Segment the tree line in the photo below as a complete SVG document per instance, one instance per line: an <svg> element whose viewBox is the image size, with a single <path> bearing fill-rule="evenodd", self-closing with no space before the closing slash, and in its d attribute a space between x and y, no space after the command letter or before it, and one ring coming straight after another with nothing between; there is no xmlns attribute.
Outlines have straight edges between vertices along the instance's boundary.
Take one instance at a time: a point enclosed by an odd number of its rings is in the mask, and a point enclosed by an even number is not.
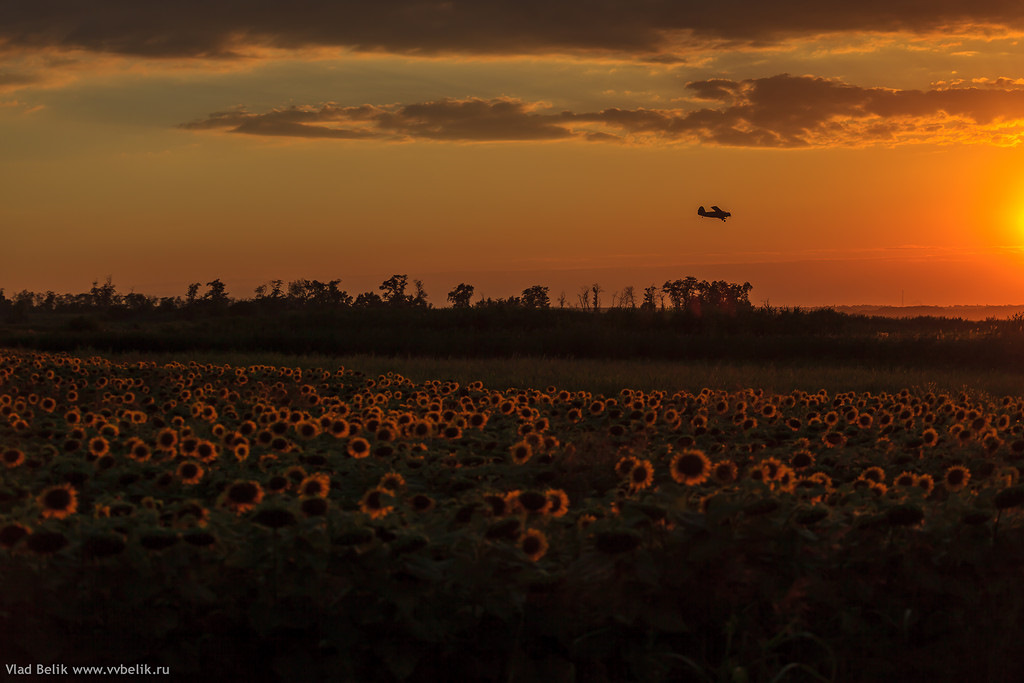
<svg viewBox="0 0 1024 683"><path fill-rule="evenodd" d="M271 309L324 308L432 308L422 281L416 278L410 283L407 274L395 274L380 284L376 291L363 292L354 296L340 287L341 279L326 281L298 279L286 283L278 278L256 286L251 297L239 299L230 296L225 283L218 278L205 283L193 282L188 285L184 296L156 297L133 292L119 293L109 275L103 283L94 280L89 291L77 294L58 294L52 291L41 293L23 290L9 297L0 288L0 314L17 319L32 311L81 313L91 311L149 312L205 309L214 310L240 305ZM601 295L607 291L597 283L582 286L572 302L564 292L552 303L549 286L533 285L523 290L519 295L502 298L480 297L473 302L476 287L461 282L447 293L448 307L458 309L501 307L531 309L570 308L596 312L609 309L672 310L699 314L708 309L731 313L752 309L748 296L753 286L748 282L737 284L719 280L709 281L688 277L667 281L660 287L653 284L639 292L631 285L610 294L610 305L604 305Z"/></svg>

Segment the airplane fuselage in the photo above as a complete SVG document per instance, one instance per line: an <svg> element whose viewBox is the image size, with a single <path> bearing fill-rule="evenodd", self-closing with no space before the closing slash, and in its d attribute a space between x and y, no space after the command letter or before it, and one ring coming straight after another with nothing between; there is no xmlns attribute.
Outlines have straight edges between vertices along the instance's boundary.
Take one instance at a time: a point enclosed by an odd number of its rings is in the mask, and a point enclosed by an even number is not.
<svg viewBox="0 0 1024 683"><path fill-rule="evenodd" d="M731 216L731 213L723 210L716 206L712 206L713 211L706 211L702 205L698 210L698 215L702 217L721 219L724 222L726 218Z"/></svg>

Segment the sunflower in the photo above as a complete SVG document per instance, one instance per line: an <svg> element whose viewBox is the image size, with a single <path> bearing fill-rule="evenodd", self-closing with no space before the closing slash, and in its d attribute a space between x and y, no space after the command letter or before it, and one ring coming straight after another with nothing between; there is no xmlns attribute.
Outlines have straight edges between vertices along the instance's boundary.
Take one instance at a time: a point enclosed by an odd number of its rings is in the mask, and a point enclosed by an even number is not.
<svg viewBox="0 0 1024 683"><path fill-rule="evenodd" d="M258 482L250 480L245 481L237 480L228 486L222 495L220 503L237 513L244 513L254 508L262 501L264 494L263 490Z"/></svg>
<svg viewBox="0 0 1024 683"><path fill-rule="evenodd" d="M898 475L893 481L893 483L897 488L906 489L914 486L917 477L913 472L905 471Z"/></svg>
<svg viewBox="0 0 1024 683"><path fill-rule="evenodd" d="M923 431L921 437L925 446L931 447L936 445L938 442L938 432L933 428L929 428Z"/></svg>
<svg viewBox="0 0 1024 683"><path fill-rule="evenodd" d="M627 455L619 459L616 463L614 468L616 473L622 478L627 478L640 461L637 457Z"/></svg>
<svg viewBox="0 0 1024 683"><path fill-rule="evenodd" d="M711 478L719 484L729 484L738 480L738 468L736 464L730 460L724 460L714 464L711 470Z"/></svg>
<svg viewBox="0 0 1024 683"><path fill-rule="evenodd" d="M242 462L248 458L250 454L250 444L246 441L238 441L231 447L231 451L237 461Z"/></svg>
<svg viewBox="0 0 1024 683"><path fill-rule="evenodd" d="M185 461L180 464L176 470L176 474L181 480L183 484L190 485L197 484L202 478L205 472L203 468L198 463L191 461Z"/></svg>
<svg viewBox="0 0 1024 683"><path fill-rule="evenodd" d="M945 473L943 482L948 491L955 492L964 489L967 485L971 477L971 473L966 467L959 465L954 465L947 469Z"/></svg>
<svg viewBox="0 0 1024 683"><path fill-rule="evenodd" d="M567 494L561 489L548 489L546 493L549 503L546 515L553 517L562 517L568 512L569 504L569 499Z"/></svg>
<svg viewBox="0 0 1024 683"><path fill-rule="evenodd" d="M88 445L89 453L95 457L99 457L109 452L109 442L104 438L100 436L96 436L89 440Z"/></svg>
<svg viewBox="0 0 1024 683"><path fill-rule="evenodd" d="M18 448L8 448L3 451L0 457L5 467L9 469L16 467L24 463L25 457L23 453Z"/></svg>
<svg viewBox="0 0 1024 683"><path fill-rule="evenodd" d="M347 450L348 454L352 457L358 459L364 458L370 455L370 444L364 437L354 437L349 440Z"/></svg>
<svg viewBox="0 0 1024 683"><path fill-rule="evenodd" d="M518 541L518 546L531 561L535 562L542 558L547 552L549 545L546 537L540 530L534 529L527 529L520 537Z"/></svg>
<svg viewBox="0 0 1024 683"><path fill-rule="evenodd" d="M325 431L332 436L336 438L342 438L349 435L349 425L347 421L339 417L339 418L330 419L329 423L323 426Z"/></svg>
<svg viewBox="0 0 1024 683"><path fill-rule="evenodd" d="M533 451L529 443L524 440L521 440L512 446L510 450L513 462L519 465L525 464L533 456Z"/></svg>
<svg viewBox="0 0 1024 683"><path fill-rule="evenodd" d="M392 491L396 491L405 486L405 480L400 473L392 472L388 472L382 476L378 483L378 487Z"/></svg>
<svg viewBox="0 0 1024 683"><path fill-rule="evenodd" d="M798 471L813 466L816 458L813 452L803 449L798 451L791 456L789 464L793 469Z"/></svg>
<svg viewBox="0 0 1024 683"><path fill-rule="evenodd" d="M886 476L884 471L881 467L873 466L865 469L859 476L860 479L866 479L881 483L885 481Z"/></svg>
<svg viewBox="0 0 1024 683"><path fill-rule="evenodd" d="M179 441L179 449L182 455L189 457L195 457L200 441L197 437L190 435L186 435Z"/></svg>
<svg viewBox="0 0 1024 683"><path fill-rule="evenodd" d="M159 431L156 438L156 445L158 449L168 451L172 450L176 445L178 441L178 434L176 430L167 426Z"/></svg>
<svg viewBox="0 0 1024 683"><path fill-rule="evenodd" d="M137 462L145 462L151 457L152 453L148 445L142 440L137 438L133 438L130 443L129 446L128 456Z"/></svg>
<svg viewBox="0 0 1024 683"><path fill-rule="evenodd" d="M77 511L77 494L74 488L69 484L65 483L47 488L37 497L37 501L42 509L42 514L44 518L64 519Z"/></svg>
<svg viewBox="0 0 1024 683"><path fill-rule="evenodd" d="M300 495L306 497L326 497L330 489L330 482L329 475L325 473L316 473L306 477L300 482L298 490Z"/></svg>
<svg viewBox="0 0 1024 683"><path fill-rule="evenodd" d="M500 517L511 513L515 500L518 495L519 491L514 491L507 494L489 493L483 495L483 500L489 507L491 516Z"/></svg>
<svg viewBox="0 0 1024 683"><path fill-rule="evenodd" d="M922 490L925 496L929 495L934 490L934 480L932 476L928 474L923 474L916 477L914 486Z"/></svg>
<svg viewBox="0 0 1024 683"><path fill-rule="evenodd" d="M630 472L628 480L630 489L636 491L646 488L653 483L654 475L654 468L651 462L647 460L639 460Z"/></svg>
<svg viewBox="0 0 1024 683"><path fill-rule="evenodd" d="M822 436L822 442L829 448L841 448L846 444L847 438L844 434L834 431L830 431Z"/></svg>
<svg viewBox="0 0 1024 683"><path fill-rule="evenodd" d="M366 492L360 500L359 505L360 510L371 517L371 519L375 519L385 516L394 509L392 493L384 489L374 488Z"/></svg>
<svg viewBox="0 0 1024 683"><path fill-rule="evenodd" d="M690 485L698 485L703 483L709 478L712 468L710 461L703 451L696 449L681 451L673 456L670 462L670 473L674 481L681 484Z"/></svg>

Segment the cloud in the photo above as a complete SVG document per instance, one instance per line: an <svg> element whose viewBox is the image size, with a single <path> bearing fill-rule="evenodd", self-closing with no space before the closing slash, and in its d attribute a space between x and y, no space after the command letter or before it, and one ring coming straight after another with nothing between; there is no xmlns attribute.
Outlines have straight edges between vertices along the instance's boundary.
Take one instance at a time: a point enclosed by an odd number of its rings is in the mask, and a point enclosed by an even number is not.
<svg viewBox="0 0 1024 683"><path fill-rule="evenodd" d="M469 98L460 100L450 99L405 105L344 107L329 103L320 107L296 106L256 115L243 110L214 113L203 119L184 124L181 128L193 130L221 129L236 133L279 136L357 139L361 138L410 139L456 141L536 141L561 139L573 136L573 132L559 124L557 117L534 113L538 105L507 98L483 99Z"/></svg>
<svg viewBox="0 0 1024 683"><path fill-rule="evenodd" d="M862 0L856 3L809 3L802 0L742 0L698 3L673 0L562 0L555 2L527 0L305 0L300 3L252 2L248 0L181 0L159 3L130 0L37 0L6 7L0 27L0 47L80 49L99 52L160 57L237 57L253 45L287 48L332 46L361 50L419 54L458 53L487 54L525 54L595 50L652 54L665 53L667 46L694 47L716 42L762 45L788 38L838 32L940 32L958 34L996 28L1017 31L1024 29L1024 4L1012 2L995 2Z"/></svg>
<svg viewBox="0 0 1024 683"><path fill-rule="evenodd" d="M450 99L401 105L297 106L257 114L241 110L218 112L180 127L190 130L213 130L254 135L318 138L461 141L465 142L577 140L642 144L698 144L728 146L792 148L904 144L916 142L1006 145L1024 139L1024 85L1010 79L941 85L925 91L862 87L831 79L783 74L765 78L736 81L721 79L691 82L685 86L695 106L689 109L610 108L595 112L553 112L544 105L505 97L492 99Z"/></svg>

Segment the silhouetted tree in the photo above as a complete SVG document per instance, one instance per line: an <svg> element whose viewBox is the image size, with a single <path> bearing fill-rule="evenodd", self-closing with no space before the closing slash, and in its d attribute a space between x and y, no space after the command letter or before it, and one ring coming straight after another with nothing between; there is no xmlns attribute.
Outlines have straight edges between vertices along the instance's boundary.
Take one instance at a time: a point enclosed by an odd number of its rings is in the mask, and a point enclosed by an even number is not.
<svg viewBox="0 0 1024 683"><path fill-rule="evenodd" d="M187 305L191 305L196 302L199 288L201 287L201 283L190 283L187 289L186 300Z"/></svg>
<svg viewBox="0 0 1024 683"><path fill-rule="evenodd" d="M509 297L504 299L500 298L496 299L489 298L480 300L473 305L474 308L485 308L498 307L509 308L507 307L515 308L523 306L520 297Z"/></svg>
<svg viewBox="0 0 1024 683"><path fill-rule="evenodd" d="M634 309L637 307L634 288L633 286L625 286L619 298L619 303L620 307Z"/></svg>
<svg viewBox="0 0 1024 683"><path fill-rule="evenodd" d="M466 308L470 307L470 301L474 291L474 286L463 283L461 283L448 293L447 298L451 303L453 308Z"/></svg>
<svg viewBox="0 0 1024 683"><path fill-rule="evenodd" d="M605 291L598 283L594 283L590 289L592 293L593 299L593 310L596 312L600 310L600 300L599 296L600 292Z"/></svg>
<svg viewBox="0 0 1024 683"><path fill-rule="evenodd" d="M550 301L548 295L549 288L539 285L535 285L522 291L521 301L523 306L528 308L545 309L550 308Z"/></svg>
<svg viewBox="0 0 1024 683"><path fill-rule="evenodd" d="M407 285L407 275L397 275L397 274L380 284L379 289L383 292L382 297L383 301L391 305L402 305L408 303L409 297L404 293Z"/></svg>
<svg viewBox="0 0 1024 683"><path fill-rule="evenodd" d="M228 303L228 297L226 291L226 286L219 278L205 284L210 288L204 295L203 300L217 305L224 305Z"/></svg>
<svg viewBox="0 0 1024 683"><path fill-rule="evenodd" d="M57 297L56 293L49 289L45 294L38 297L37 308L46 311L54 311L56 307Z"/></svg>
<svg viewBox="0 0 1024 683"><path fill-rule="evenodd" d="M640 308L643 310L655 310L656 308L655 296L658 288L654 285L650 285L644 289L643 301Z"/></svg>
<svg viewBox="0 0 1024 683"><path fill-rule="evenodd" d="M155 299L139 293L132 292L124 296L124 304L127 309L132 312L143 312L151 310L155 307Z"/></svg>
<svg viewBox="0 0 1024 683"><path fill-rule="evenodd" d="M181 307L182 303L180 297L164 297L160 299L158 306L158 310L165 312L173 311Z"/></svg>
<svg viewBox="0 0 1024 683"><path fill-rule="evenodd" d="M93 305L100 308L109 308L117 302L116 288L112 283L112 277L108 275L106 281L103 285L99 286L97 281L93 281L90 293Z"/></svg>
<svg viewBox="0 0 1024 683"><path fill-rule="evenodd" d="M365 308L379 306L383 304L383 301L380 296L372 292L365 292L358 295L355 299L353 305L358 308Z"/></svg>
<svg viewBox="0 0 1024 683"><path fill-rule="evenodd" d="M424 288L422 281L416 278L413 282L415 289L415 293L412 297L411 302L412 305L424 308L429 308L431 307L427 300L427 294Z"/></svg>
<svg viewBox="0 0 1024 683"><path fill-rule="evenodd" d="M582 310L589 310L590 304L590 287L589 285L582 286L577 294L577 299L579 306Z"/></svg>

